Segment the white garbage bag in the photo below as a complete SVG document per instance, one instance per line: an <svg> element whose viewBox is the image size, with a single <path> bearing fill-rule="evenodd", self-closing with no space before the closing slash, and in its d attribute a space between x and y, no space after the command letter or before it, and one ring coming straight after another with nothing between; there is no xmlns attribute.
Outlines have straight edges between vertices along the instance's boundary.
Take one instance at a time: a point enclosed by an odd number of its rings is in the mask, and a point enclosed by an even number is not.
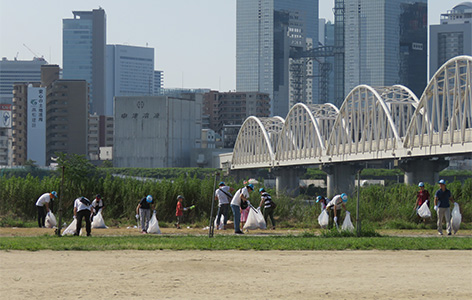
<svg viewBox="0 0 472 300"><path fill-rule="evenodd" d="M46 217L45 220L45 227L48 228L52 228L56 226L57 224L57 223L56 219L54 215L51 211L49 212L48 212Z"/></svg>
<svg viewBox="0 0 472 300"><path fill-rule="evenodd" d="M148 230L147 231L148 233L157 234L161 234L160 228L159 227L158 222L155 211L152 216L150 221L149 222Z"/></svg>
<svg viewBox="0 0 472 300"><path fill-rule="evenodd" d="M63 231L62 235L71 235L75 234L77 225L77 220L74 218L70 225Z"/></svg>
<svg viewBox="0 0 472 300"><path fill-rule="evenodd" d="M418 210L418 215L422 218L430 218L431 216L431 212L428 206L428 200L426 200L420 207Z"/></svg>
<svg viewBox="0 0 472 300"><path fill-rule="evenodd" d="M354 231L354 227L351 220L350 213L351 212L346 211L346 215L341 228L344 231L348 231L352 232Z"/></svg>
<svg viewBox="0 0 472 300"><path fill-rule="evenodd" d="M92 224L92 228L108 228L105 224L100 210L93 218Z"/></svg>
<svg viewBox="0 0 472 300"><path fill-rule="evenodd" d="M458 203L454 203L454 207L452 213L452 218L451 222L452 224L452 228L455 235L458 230L459 230L461 222L461 217L459 204Z"/></svg>
<svg viewBox="0 0 472 300"><path fill-rule="evenodd" d="M261 229L266 229L266 223L264 219L263 215L259 208L255 209L252 206L248 214L247 220L243 228L244 229L248 230Z"/></svg>
<svg viewBox="0 0 472 300"><path fill-rule="evenodd" d="M214 224L214 228L217 228L219 230L223 230L224 228L224 215L221 215L220 219L220 223L218 227L217 224L217 218L215 218Z"/></svg>
<svg viewBox="0 0 472 300"><path fill-rule="evenodd" d="M328 226L329 220L329 216L327 211L325 210L323 210L319 216L318 219L319 224L322 228L326 228Z"/></svg>

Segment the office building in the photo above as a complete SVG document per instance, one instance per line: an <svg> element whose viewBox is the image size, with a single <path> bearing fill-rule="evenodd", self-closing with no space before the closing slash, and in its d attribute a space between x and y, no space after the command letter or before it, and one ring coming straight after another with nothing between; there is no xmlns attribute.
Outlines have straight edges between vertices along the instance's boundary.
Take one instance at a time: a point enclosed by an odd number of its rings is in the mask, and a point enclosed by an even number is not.
<svg viewBox="0 0 472 300"><path fill-rule="evenodd" d="M90 87L90 112L102 115L105 113L106 89L105 65L106 61L106 15L104 10L100 8L89 11L73 11L73 19L63 19L63 79L70 80L86 80Z"/></svg>
<svg viewBox="0 0 472 300"><path fill-rule="evenodd" d="M344 34L345 54L345 92L346 96L358 84L367 84L373 86L388 86L401 83L411 89L419 97L426 86L427 80L427 0L344 0L344 22L345 30Z"/></svg>
<svg viewBox="0 0 472 300"><path fill-rule="evenodd" d="M105 115L109 116L113 116L113 98L117 96L136 96L153 95L155 78L154 67L154 48L142 47L123 45L106 45L106 102Z"/></svg>
<svg viewBox="0 0 472 300"><path fill-rule="evenodd" d="M430 68L429 77L431 78L440 67L451 58L462 55L472 55L472 2L463 2L446 13L441 14L440 23L439 25L430 25Z"/></svg>
<svg viewBox="0 0 472 300"><path fill-rule="evenodd" d="M113 147L113 167L144 167L149 168L172 167L189 167L191 163L191 155L194 148L200 148L201 130L202 94L183 94L179 97L165 96L120 96L115 98L114 132L115 136Z"/></svg>
<svg viewBox="0 0 472 300"><path fill-rule="evenodd" d="M318 40L318 0L303 0L295 1L273 0L237 0L237 13L236 18L237 22L236 45L236 91L241 92L259 92L269 94L271 101L271 115L286 116L289 110L289 60L291 50L296 49L306 50L308 43L315 47ZM312 84L307 94L311 97L316 98L317 90L317 84ZM314 77L317 73L317 66L313 63L311 71Z"/></svg>
<svg viewBox="0 0 472 300"><path fill-rule="evenodd" d="M45 59L36 57L31 60L8 60L4 56L0 62L0 103L8 104L12 104L13 94L13 85L16 83L40 82L41 78L41 66L47 63Z"/></svg>
<svg viewBox="0 0 472 300"><path fill-rule="evenodd" d="M203 95L203 115L207 116L208 120L208 128L213 130L218 134L224 137L224 144L225 148L232 148L236 139L234 132L236 127L237 131L248 116L267 117L270 115L270 99L268 94L255 92L225 92L211 91Z"/></svg>

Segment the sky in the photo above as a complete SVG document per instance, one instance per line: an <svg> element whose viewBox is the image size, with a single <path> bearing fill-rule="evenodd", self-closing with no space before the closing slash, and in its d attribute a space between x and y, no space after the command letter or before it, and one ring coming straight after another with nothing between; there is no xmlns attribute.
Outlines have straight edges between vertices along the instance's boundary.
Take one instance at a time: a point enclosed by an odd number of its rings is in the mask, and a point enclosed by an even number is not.
<svg viewBox="0 0 472 300"><path fill-rule="evenodd" d="M34 56L24 45L28 47L39 56L43 56L49 63L62 65L62 18L73 18L72 10L91 10L102 6L107 16L107 44L119 44L154 47L155 51L155 69L164 71L164 88L209 88L222 91L235 90L236 20L236 0L98 0L0 0L0 56L11 60L16 57L20 60L31 60ZM457 0L429 0L428 14L429 24L438 24L440 15L463 1ZM319 18L333 20L332 6L335 0L320 0Z"/></svg>

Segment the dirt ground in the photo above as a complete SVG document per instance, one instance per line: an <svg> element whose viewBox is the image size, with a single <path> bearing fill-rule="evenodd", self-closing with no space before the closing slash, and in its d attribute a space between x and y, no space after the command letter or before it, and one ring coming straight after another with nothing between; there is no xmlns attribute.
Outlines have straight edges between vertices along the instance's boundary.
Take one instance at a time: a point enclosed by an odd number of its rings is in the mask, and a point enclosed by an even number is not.
<svg viewBox="0 0 472 300"><path fill-rule="evenodd" d="M105 251L89 252L67 251L0 251L0 299L7 299L181 299L468 299L472 299L472 251L466 251Z"/></svg>

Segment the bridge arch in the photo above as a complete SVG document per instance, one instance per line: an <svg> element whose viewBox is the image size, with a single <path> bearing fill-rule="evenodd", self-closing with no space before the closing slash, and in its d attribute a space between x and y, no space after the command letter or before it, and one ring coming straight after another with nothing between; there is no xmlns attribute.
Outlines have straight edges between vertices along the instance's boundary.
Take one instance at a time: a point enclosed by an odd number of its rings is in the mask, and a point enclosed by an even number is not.
<svg viewBox="0 0 472 300"><path fill-rule="evenodd" d="M410 95L407 89L401 86L373 88L367 85L359 85L350 92L343 103L328 141L327 152L327 156L344 156L376 152L392 150L396 149L398 145L402 145L402 140L393 117L390 109L394 101L389 99L397 99L399 94ZM384 97L389 101L384 101Z"/></svg>
<svg viewBox="0 0 472 300"><path fill-rule="evenodd" d="M241 127L236 140L233 152L232 161L232 168L243 168L247 166L253 167L258 165L263 167L272 166L275 158L275 145L277 145L279 136L283 126L284 122L282 117L261 118L250 116L245 121Z"/></svg>
<svg viewBox="0 0 472 300"><path fill-rule="evenodd" d="M408 128L404 141L404 147L410 149L430 149L437 146L441 147L445 145L463 145L472 142L472 84L471 80L472 74L472 57L468 56L459 56L449 60L435 73L422 95L416 111Z"/></svg>
<svg viewBox="0 0 472 300"><path fill-rule="evenodd" d="M286 161L301 160L315 160L315 158L321 158L326 148L326 141L332 128L339 111L336 106L329 104L316 104L308 105L301 103L296 103L290 110L285 120L285 123L280 135L276 150L275 160L279 165Z"/></svg>

